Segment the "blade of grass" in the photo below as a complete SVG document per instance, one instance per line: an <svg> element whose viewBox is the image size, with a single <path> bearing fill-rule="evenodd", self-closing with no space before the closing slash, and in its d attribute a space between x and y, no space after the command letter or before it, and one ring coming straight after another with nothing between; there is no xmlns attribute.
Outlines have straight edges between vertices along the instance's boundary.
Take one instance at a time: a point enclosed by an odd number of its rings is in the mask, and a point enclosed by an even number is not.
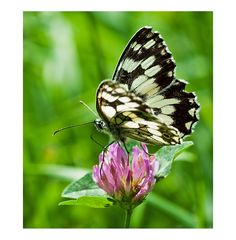
<svg viewBox="0 0 236 240"><path fill-rule="evenodd" d="M153 206L165 212L171 216L176 219L183 224L184 224L184 227L190 227L192 228L197 227L197 219L195 215L191 213L174 203L156 194L153 193L149 195L146 201Z"/></svg>
<svg viewBox="0 0 236 240"><path fill-rule="evenodd" d="M63 165L53 164L28 164L28 165L24 167L24 170L25 174L36 175L43 175L51 177L58 179L69 181L72 181L80 178L90 171L88 170L79 168L71 167ZM32 170L33 168L33 172Z"/></svg>

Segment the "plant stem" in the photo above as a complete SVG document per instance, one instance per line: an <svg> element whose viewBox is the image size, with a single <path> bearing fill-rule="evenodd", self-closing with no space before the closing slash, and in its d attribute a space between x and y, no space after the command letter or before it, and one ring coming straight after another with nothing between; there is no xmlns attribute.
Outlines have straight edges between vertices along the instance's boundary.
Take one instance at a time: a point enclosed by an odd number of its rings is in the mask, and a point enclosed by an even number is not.
<svg viewBox="0 0 236 240"><path fill-rule="evenodd" d="M124 226L125 228L129 228L130 224L131 217L132 213L132 208L131 207L127 209L126 208L125 218L125 222Z"/></svg>

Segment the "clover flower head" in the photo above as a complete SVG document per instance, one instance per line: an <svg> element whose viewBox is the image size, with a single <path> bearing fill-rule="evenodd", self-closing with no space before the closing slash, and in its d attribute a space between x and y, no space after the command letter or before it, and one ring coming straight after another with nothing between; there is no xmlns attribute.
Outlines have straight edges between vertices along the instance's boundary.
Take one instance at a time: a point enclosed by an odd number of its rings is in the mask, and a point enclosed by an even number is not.
<svg viewBox="0 0 236 240"><path fill-rule="evenodd" d="M93 169L93 178L97 185L105 191L109 195L123 206L128 205L136 206L140 204L152 189L156 181L155 176L158 170L159 164L153 155L148 155L148 150L145 144L142 144L142 148L137 147L133 147L132 152L131 161L130 163L129 158L124 149L117 143L113 143L106 152L102 152L99 156L99 165L95 165Z"/></svg>

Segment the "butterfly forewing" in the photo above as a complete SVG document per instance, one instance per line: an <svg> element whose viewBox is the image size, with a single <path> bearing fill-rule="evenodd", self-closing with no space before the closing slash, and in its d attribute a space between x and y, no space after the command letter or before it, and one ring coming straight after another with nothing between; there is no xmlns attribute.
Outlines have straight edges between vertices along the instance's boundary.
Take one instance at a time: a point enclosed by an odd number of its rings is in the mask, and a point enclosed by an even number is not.
<svg viewBox="0 0 236 240"><path fill-rule="evenodd" d="M152 95L160 91L170 85L174 78L175 63L165 43L158 32L152 32L152 28L148 27L144 27L137 32L130 41L124 51L118 63L117 67L113 76L113 80L128 85L129 90L134 91L138 96L148 95Z"/></svg>

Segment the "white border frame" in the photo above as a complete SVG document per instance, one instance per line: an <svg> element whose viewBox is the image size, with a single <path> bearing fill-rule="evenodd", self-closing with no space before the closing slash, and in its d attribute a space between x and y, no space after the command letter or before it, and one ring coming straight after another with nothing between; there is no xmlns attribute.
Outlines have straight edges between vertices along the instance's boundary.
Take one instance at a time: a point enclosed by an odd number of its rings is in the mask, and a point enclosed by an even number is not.
<svg viewBox="0 0 236 240"><path fill-rule="evenodd" d="M0 40L1 74L1 97L0 105L1 115L1 171L0 225L2 238L29 240L55 240L78 239L93 240L97 238L105 240L127 238L131 237L136 240L152 239L167 240L209 240L213 239L220 240L227 238L234 239L235 234L234 227L234 216L236 199L234 195L235 158L233 152L234 147L235 120L234 116L235 108L235 61L233 57L235 52L236 40L234 32L235 12L234 1L222 0L126 0L62 0L17 0L15 1L1 1L1 20L0 22L1 36ZM23 229L22 210L23 203L22 192L22 125L23 100L22 77L22 31L23 11L71 11L69 10L86 11L214 11L214 17L214 229L208 229Z"/></svg>

